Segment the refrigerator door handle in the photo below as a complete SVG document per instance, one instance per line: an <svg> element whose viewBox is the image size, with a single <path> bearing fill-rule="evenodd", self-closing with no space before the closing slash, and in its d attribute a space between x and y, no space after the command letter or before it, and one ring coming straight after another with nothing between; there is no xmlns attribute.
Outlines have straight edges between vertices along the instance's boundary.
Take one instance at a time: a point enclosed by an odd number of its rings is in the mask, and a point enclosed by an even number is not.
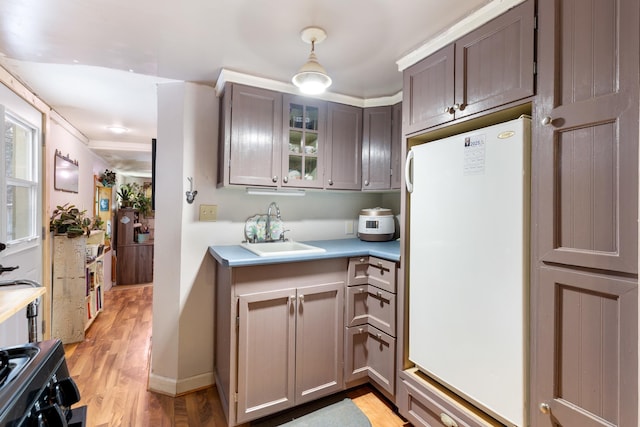
<svg viewBox="0 0 640 427"><path fill-rule="evenodd" d="M408 192L411 193L413 192L413 186L411 174L411 166L414 155L414 154L413 150L410 150L407 155L406 161L405 164L405 181L406 187Z"/></svg>

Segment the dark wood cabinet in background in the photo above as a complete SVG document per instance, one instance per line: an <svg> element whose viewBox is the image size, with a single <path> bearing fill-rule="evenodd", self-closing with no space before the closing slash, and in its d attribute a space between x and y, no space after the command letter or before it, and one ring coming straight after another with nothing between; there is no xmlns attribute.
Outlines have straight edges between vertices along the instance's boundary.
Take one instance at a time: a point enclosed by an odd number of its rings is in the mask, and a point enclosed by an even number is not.
<svg viewBox="0 0 640 427"><path fill-rule="evenodd" d="M116 284L120 285L149 283L153 281L153 242L148 242L138 243L136 238L137 234L134 226L139 220L139 214L137 210L133 209L124 209L120 208L117 213L116 238Z"/></svg>

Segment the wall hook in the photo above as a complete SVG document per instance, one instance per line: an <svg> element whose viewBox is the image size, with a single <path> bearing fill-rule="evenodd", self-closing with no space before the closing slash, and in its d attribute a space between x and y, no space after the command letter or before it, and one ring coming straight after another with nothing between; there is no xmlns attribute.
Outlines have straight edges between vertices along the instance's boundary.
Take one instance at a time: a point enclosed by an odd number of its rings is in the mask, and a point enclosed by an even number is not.
<svg viewBox="0 0 640 427"><path fill-rule="evenodd" d="M186 192L186 199L187 203L192 204L196 196L198 192L193 190L193 178L191 177L187 177L187 178L190 183L190 190Z"/></svg>

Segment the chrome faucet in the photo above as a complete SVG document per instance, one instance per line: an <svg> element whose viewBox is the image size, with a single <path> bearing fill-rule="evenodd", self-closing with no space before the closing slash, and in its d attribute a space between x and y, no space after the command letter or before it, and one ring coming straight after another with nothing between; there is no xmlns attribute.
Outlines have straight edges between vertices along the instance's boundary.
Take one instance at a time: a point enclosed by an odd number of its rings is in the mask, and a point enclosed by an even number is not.
<svg viewBox="0 0 640 427"><path fill-rule="evenodd" d="M269 242L273 241L272 237L271 236L271 222L272 208L275 208L276 212L276 215L277 219L281 219L280 211L278 206L275 202L271 202L268 208L266 221L265 240L265 241Z"/></svg>

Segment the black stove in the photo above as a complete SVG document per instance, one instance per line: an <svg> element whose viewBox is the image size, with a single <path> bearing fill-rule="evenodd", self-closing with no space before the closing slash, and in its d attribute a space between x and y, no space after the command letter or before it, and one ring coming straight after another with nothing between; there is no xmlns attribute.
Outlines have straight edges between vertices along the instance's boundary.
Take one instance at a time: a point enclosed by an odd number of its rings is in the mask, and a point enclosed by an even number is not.
<svg viewBox="0 0 640 427"><path fill-rule="evenodd" d="M81 399L75 383L69 374L61 340L49 340L0 349L0 426L12 427L51 426L77 427L86 425L86 405L72 410L71 406Z"/></svg>

